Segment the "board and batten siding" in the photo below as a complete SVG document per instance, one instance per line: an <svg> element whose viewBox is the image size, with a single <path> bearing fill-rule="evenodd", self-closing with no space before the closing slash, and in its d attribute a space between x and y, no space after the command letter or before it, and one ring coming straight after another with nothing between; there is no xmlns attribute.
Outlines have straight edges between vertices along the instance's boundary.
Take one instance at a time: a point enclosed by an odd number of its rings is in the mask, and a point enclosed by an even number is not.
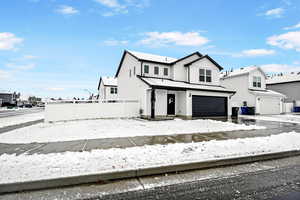
<svg viewBox="0 0 300 200"><path fill-rule="evenodd" d="M204 58L194 63L189 66L190 70L189 77L190 75L190 83L200 84L213 85L220 85L219 79L220 73L220 71L218 67L209 60L206 58ZM200 82L199 79L199 70L202 69L207 69L212 71L212 82Z"/></svg>

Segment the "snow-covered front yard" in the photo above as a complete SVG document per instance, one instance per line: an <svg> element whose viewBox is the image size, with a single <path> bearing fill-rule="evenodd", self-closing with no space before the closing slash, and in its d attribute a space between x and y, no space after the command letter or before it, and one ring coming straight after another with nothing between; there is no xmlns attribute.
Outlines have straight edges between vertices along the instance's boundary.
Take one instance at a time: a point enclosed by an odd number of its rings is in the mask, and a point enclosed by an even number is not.
<svg viewBox="0 0 300 200"><path fill-rule="evenodd" d="M299 123L300 125L300 115L292 114L286 114L284 115L257 115L253 116L247 115L240 115L239 117L243 118L252 119L268 121L282 122L291 123Z"/></svg>
<svg viewBox="0 0 300 200"><path fill-rule="evenodd" d="M27 114L15 116L7 117L1 117L0 120L0 128L6 127L7 126L11 126L20 124L33 121L44 119L44 112L39 112L37 113ZM1 139L0 141L1 143Z"/></svg>
<svg viewBox="0 0 300 200"><path fill-rule="evenodd" d="M111 138L122 137L145 136L181 134L201 133L218 132L240 130L264 129L264 127L253 125L234 124L234 123L211 120L181 120L179 119L163 121L150 121L134 119L103 119L99 120L89 120L75 121L51 123L42 123L8 132L0 135L0 143L31 143L36 142L41 143L46 142L67 141L88 139Z"/></svg>
<svg viewBox="0 0 300 200"><path fill-rule="evenodd" d="M206 161L220 159L279 152L281 151L300 150L300 134L293 132L263 137L249 138L229 140L213 141L194 143L180 143L164 145L156 145L118 149L118 148L103 150L94 150L90 152L71 152L46 154L22 155L10 155L4 154L0 156L0 183L7 183L63 177L118 171L144 168L192 162Z"/></svg>

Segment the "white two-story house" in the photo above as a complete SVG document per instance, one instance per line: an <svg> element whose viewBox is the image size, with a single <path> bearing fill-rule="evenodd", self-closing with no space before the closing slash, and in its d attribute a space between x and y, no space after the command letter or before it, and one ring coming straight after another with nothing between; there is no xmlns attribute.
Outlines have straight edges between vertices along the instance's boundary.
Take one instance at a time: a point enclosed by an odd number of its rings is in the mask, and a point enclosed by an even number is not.
<svg viewBox="0 0 300 200"><path fill-rule="evenodd" d="M113 100L117 100L118 98L118 82L116 78L110 77L101 77L99 81L98 88L98 99L101 100L109 100L107 101Z"/></svg>
<svg viewBox="0 0 300 200"><path fill-rule="evenodd" d="M231 107L243 107L241 106L255 107L255 114L279 114L283 112L283 101L285 97L283 94L270 90L266 90L266 75L263 70L259 67L255 66L251 66L233 70L230 72L223 72L221 75L221 85L231 89L236 90L236 94L232 97L231 102Z"/></svg>
<svg viewBox="0 0 300 200"><path fill-rule="evenodd" d="M203 56L199 51L179 59L168 57L137 52L131 51L124 51L122 58L115 76L118 80L118 98L124 100L138 100L140 103L140 112L143 118L158 118L172 116L179 116L187 118L196 117L206 117L227 116L231 114L231 110L228 108L230 100L235 91L221 86L219 81L221 66L207 55Z"/></svg>

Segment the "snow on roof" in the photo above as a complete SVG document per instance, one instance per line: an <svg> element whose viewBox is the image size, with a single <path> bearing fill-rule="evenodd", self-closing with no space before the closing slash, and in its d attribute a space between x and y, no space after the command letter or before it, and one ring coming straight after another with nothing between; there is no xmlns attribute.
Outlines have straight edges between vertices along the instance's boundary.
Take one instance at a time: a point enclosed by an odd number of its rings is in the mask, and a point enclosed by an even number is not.
<svg viewBox="0 0 300 200"><path fill-rule="evenodd" d="M234 69L234 70L230 72L231 71L227 72L229 71L225 72L223 72L220 74L221 78L224 78L236 76L246 74L254 70L256 70L260 68L256 66L249 66L247 67L243 67L238 69Z"/></svg>
<svg viewBox="0 0 300 200"><path fill-rule="evenodd" d="M273 96L282 97L286 97L285 95L275 91L271 90L260 90L262 91L258 90L250 90L251 92L258 96Z"/></svg>
<svg viewBox="0 0 300 200"><path fill-rule="evenodd" d="M175 58L164 56L157 55L145 53L133 51L127 51L132 54L138 58L142 60L147 60L157 62L165 63L169 64L176 61L177 59Z"/></svg>
<svg viewBox="0 0 300 200"><path fill-rule="evenodd" d="M0 94L12 94L15 93L8 90L0 89Z"/></svg>
<svg viewBox="0 0 300 200"><path fill-rule="evenodd" d="M270 84L285 83L289 82L300 81L300 72L294 72L292 73L284 74L274 75L270 77L268 77L267 81L266 79L266 84Z"/></svg>
<svg viewBox="0 0 300 200"><path fill-rule="evenodd" d="M235 92L235 91L227 89L221 86L213 86L197 84L193 84L184 82L169 80L169 79L151 78L146 77L142 77L140 78L149 84L149 85L154 86L166 87L178 88L187 89L206 90L213 90L223 92Z"/></svg>
<svg viewBox="0 0 300 200"><path fill-rule="evenodd" d="M117 86L118 84L117 78L111 77L101 77L102 80L104 85L106 85Z"/></svg>

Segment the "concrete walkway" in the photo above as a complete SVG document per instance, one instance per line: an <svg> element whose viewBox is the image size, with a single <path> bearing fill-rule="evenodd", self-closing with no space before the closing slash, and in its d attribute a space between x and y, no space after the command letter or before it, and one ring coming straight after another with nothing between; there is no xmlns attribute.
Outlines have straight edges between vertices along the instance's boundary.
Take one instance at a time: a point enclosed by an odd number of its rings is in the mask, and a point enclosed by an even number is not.
<svg viewBox="0 0 300 200"><path fill-rule="evenodd" d="M257 137L268 136L274 134L278 134L284 132L289 132L293 131L300 132L300 124L285 123L279 122L262 121L245 119L240 119L231 121L235 123L254 124L267 127L267 129L260 130L242 131L219 132L213 133L189 134L168 135L158 136L143 136L119 138L114 138L96 139L88 140L68 141L62 142L42 143L20 144L4 144L0 142L0 155L5 154L18 154L16 155L25 154L41 154L56 153L70 151L76 152L85 151L89 151L95 149L124 148L138 146L162 144L183 143L199 142L213 140L223 140L240 138L253 137Z"/></svg>

